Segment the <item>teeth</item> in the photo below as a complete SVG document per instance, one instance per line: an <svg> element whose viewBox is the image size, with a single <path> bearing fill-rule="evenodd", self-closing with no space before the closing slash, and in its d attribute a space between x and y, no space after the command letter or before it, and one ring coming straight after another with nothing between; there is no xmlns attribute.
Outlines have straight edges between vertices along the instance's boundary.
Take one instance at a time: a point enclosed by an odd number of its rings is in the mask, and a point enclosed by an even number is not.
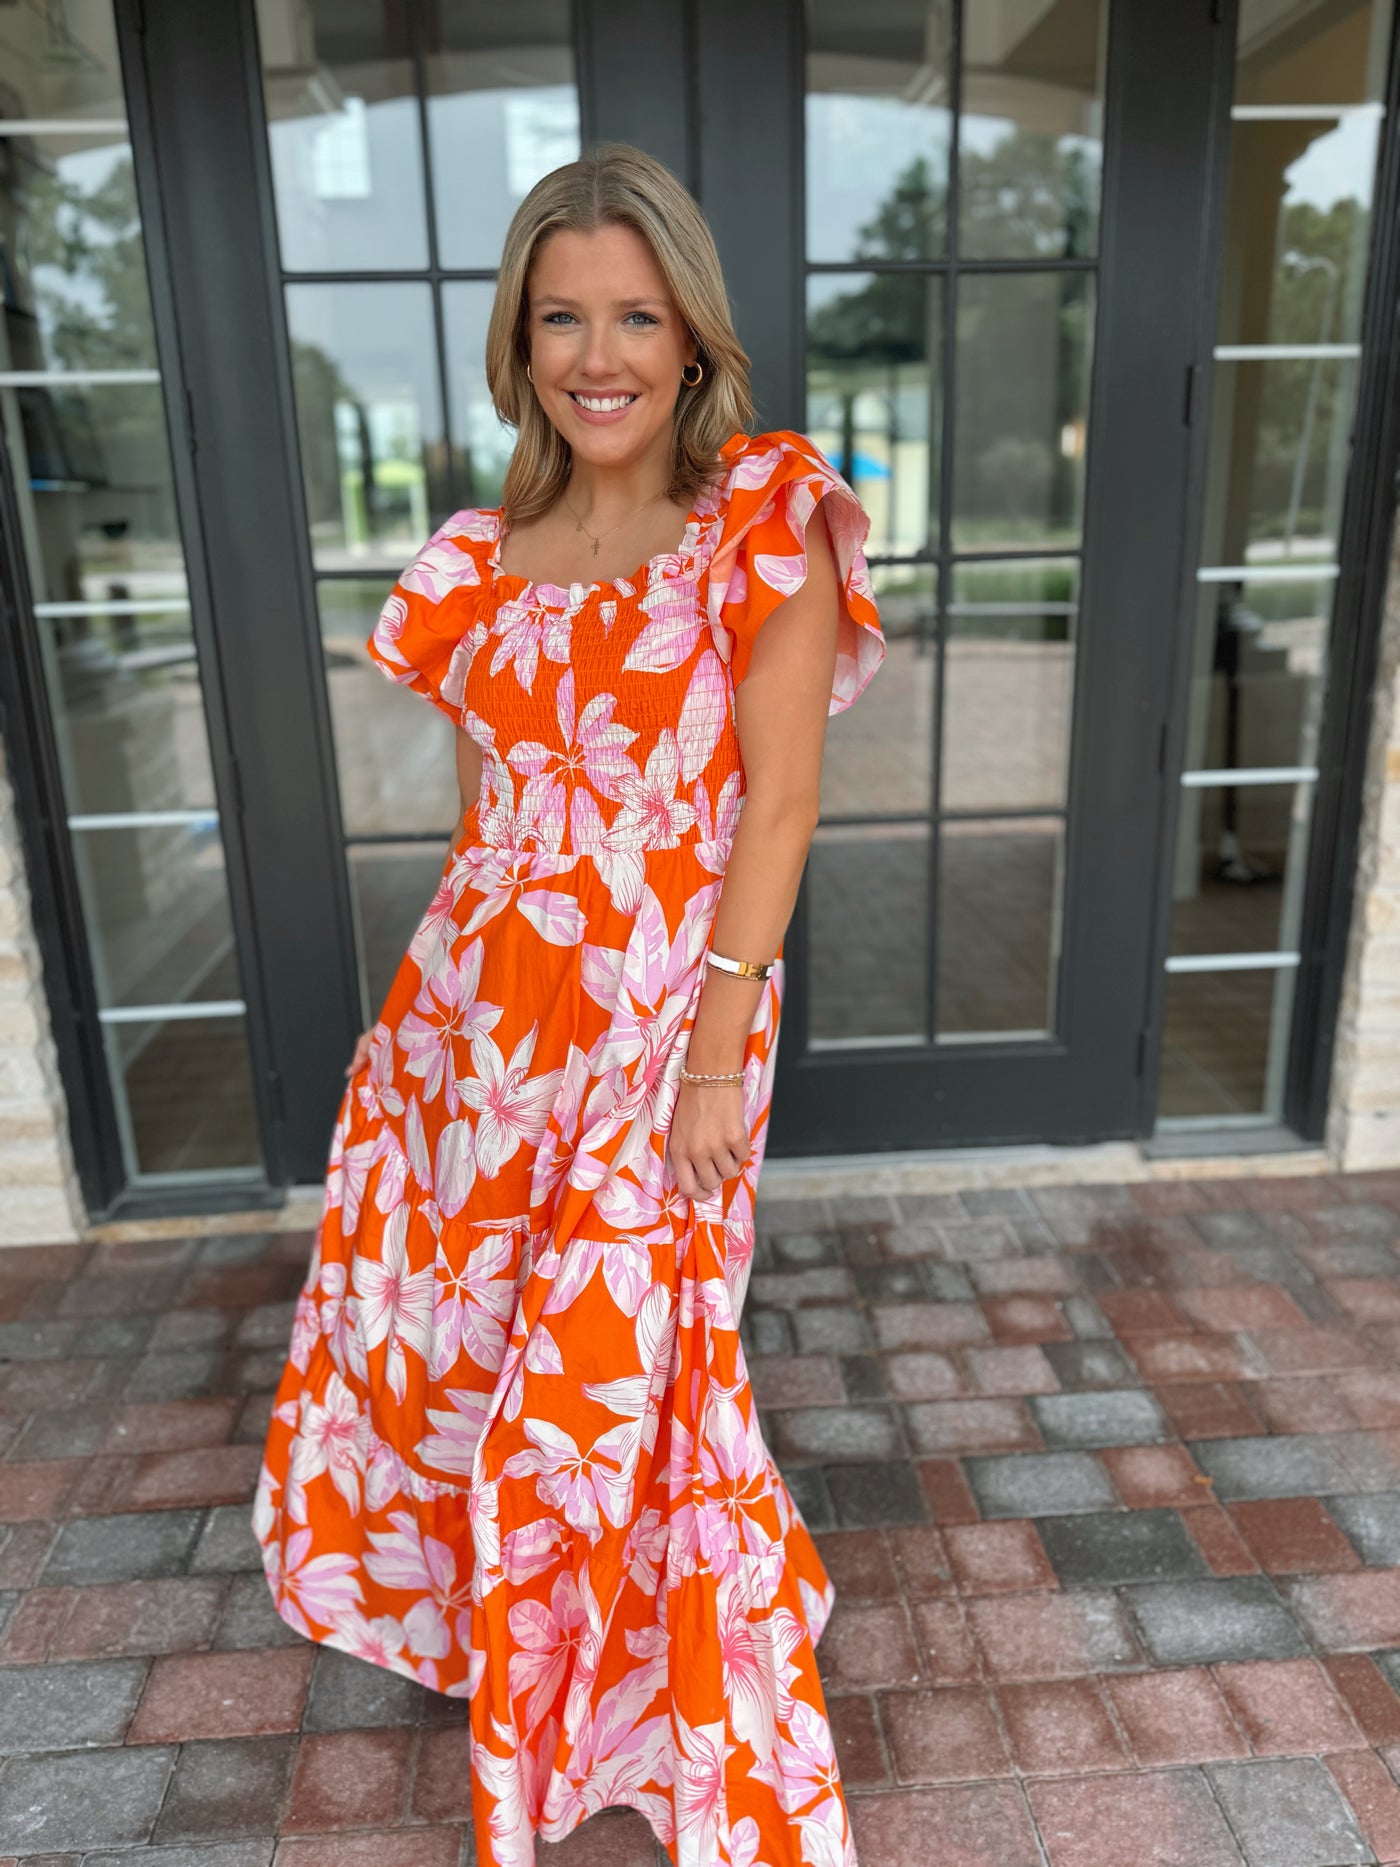
<svg viewBox="0 0 1400 1867"><path fill-rule="evenodd" d="M610 397L588 397L574 393L573 398L579 405L592 412L610 412L628 406L636 397L632 394Z"/></svg>

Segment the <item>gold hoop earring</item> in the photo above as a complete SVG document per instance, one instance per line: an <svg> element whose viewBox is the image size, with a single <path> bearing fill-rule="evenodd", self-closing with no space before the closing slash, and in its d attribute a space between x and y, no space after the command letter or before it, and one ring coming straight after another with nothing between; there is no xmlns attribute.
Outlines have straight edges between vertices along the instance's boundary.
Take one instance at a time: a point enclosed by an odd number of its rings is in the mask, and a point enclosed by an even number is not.
<svg viewBox="0 0 1400 1867"><path fill-rule="evenodd" d="M682 367L681 380L687 386L692 388L698 386L704 375L703 366L697 361ZM697 371L693 379L686 372L693 367Z"/></svg>

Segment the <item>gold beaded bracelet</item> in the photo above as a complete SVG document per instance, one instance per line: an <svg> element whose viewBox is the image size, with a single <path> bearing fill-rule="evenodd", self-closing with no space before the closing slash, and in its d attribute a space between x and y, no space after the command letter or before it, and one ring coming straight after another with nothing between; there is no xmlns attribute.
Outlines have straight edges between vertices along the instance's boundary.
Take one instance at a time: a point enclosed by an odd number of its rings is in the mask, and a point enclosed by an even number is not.
<svg viewBox="0 0 1400 1867"><path fill-rule="evenodd" d="M679 1075L682 1083L708 1085L743 1086L744 1077L742 1072L723 1074L700 1074L688 1072L682 1065Z"/></svg>

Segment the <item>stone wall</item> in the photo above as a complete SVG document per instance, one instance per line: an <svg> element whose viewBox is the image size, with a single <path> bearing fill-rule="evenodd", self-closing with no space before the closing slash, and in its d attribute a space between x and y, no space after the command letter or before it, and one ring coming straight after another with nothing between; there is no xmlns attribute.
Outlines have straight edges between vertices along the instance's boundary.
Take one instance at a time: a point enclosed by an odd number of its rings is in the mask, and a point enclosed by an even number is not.
<svg viewBox="0 0 1400 1867"><path fill-rule="evenodd" d="M1332 1079L1327 1136L1328 1150L1343 1169L1359 1170L1400 1165L1400 531L1396 529L1368 746L1357 874Z"/></svg>
<svg viewBox="0 0 1400 1867"><path fill-rule="evenodd" d="M51 1031L14 804L0 745L0 1245L58 1242L76 1238L85 1220L68 1138L66 1108Z"/></svg>

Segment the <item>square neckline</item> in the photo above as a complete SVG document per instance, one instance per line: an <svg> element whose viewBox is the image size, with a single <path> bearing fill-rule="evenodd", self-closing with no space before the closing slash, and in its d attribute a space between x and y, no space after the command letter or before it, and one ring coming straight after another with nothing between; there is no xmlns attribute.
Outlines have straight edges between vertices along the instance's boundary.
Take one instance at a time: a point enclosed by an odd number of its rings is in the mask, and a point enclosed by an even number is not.
<svg viewBox="0 0 1400 1867"><path fill-rule="evenodd" d="M545 607L577 608L590 598L609 590L616 599L645 593L671 569L673 582L687 577L722 507L722 491L732 471L734 443L745 443L750 438L738 431L719 451L726 470L705 485L688 510L679 546L652 556L626 576L564 586L547 579L534 579L504 570L499 559L510 526L505 522L503 506L490 509L494 533L487 560L493 591L503 585L519 586L506 599L517 602L534 602Z"/></svg>

